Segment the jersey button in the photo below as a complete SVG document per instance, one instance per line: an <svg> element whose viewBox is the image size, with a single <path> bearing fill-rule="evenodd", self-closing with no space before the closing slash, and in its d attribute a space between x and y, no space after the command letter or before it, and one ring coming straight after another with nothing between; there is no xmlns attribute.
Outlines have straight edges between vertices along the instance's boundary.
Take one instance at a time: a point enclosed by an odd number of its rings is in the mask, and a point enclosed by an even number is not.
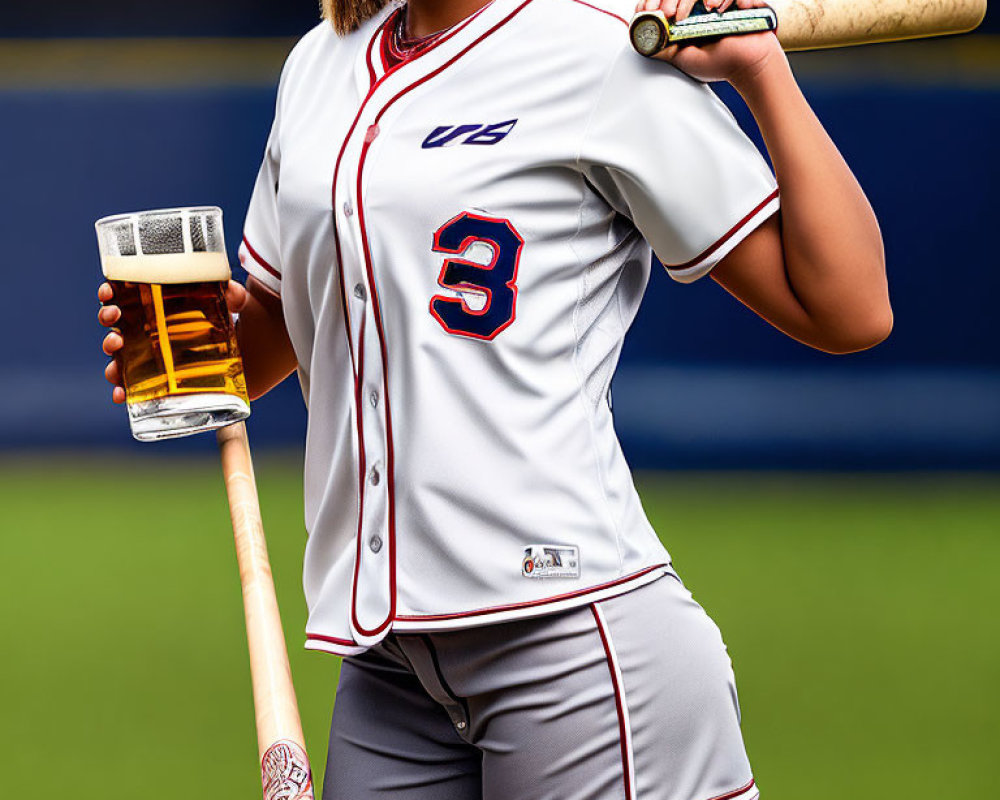
<svg viewBox="0 0 1000 800"><path fill-rule="evenodd" d="M372 390L369 396L369 400L373 408L377 408L379 401L379 394L377 390Z"/></svg>
<svg viewBox="0 0 1000 800"><path fill-rule="evenodd" d="M365 301L365 290L364 286L360 282L354 286L353 293L358 300Z"/></svg>
<svg viewBox="0 0 1000 800"><path fill-rule="evenodd" d="M373 467L370 473L370 477L369 479L372 486L378 486L381 481L381 475L378 467Z"/></svg>
<svg viewBox="0 0 1000 800"><path fill-rule="evenodd" d="M343 212L346 217L351 217L354 213L354 209L352 204L349 200L344 202L343 207Z"/></svg>
<svg viewBox="0 0 1000 800"><path fill-rule="evenodd" d="M377 125L372 125L367 129L364 141L366 144L370 144L379 136L380 132L380 127L376 124Z"/></svg>
<svg viewBox="0 0 1000 800"><path fill-rule="evenodd" d="M370 538L369 543L370 550L377 555L380 552L383 546L383 541L379 535L375 535Z"/></svg>

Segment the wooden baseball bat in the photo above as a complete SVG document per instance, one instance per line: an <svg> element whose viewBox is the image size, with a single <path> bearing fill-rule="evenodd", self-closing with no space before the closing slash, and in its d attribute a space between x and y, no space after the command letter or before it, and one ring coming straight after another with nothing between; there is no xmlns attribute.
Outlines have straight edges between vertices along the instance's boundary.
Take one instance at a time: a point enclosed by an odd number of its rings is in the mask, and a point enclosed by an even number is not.
<svg viewBox="0 0 1000 800"><path fill-rule="evenodd" d="M785 51L820 49L962 33L975 29L983 21L987 6L986 0L767 0L777 17L777 36ZM669 45L674 25L659 12L642 12L634 17L630 28L633 44L643 55L650 55ZM735 32L753 32L753 26L739 19L734 7L721 16L719 30L725 35ZM706 19L703 27L705 38L717 38L720 34L711 34L711 20ZM683 23L677 26L685 42L697 41L695 37L681 30ZM722 21L731 14L735 14L728 26Z"/></svg>
<svg viewBox="0 0 1000 800"><path fill-rule="evenodd" d="M297 705L267 550L245 423L241 422L218 430L217 435L233 527L245 612L264 800L314 800L312 775Z"/></svg>

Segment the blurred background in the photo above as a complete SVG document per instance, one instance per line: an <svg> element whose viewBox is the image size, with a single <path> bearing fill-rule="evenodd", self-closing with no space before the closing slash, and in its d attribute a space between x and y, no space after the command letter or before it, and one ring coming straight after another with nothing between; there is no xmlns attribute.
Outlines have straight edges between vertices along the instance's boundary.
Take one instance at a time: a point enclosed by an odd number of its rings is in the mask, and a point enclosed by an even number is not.
<svg viewBox="0 0 1000 800"><path fill-rule="evenodd" d="M793 63L804 89L867 191L883 226L896 320L891 340L867 354L833 357L811 351L774 332L709 281L682 287L655 271L613 387L616 421L648 510L690 586L725 631L740 681L747 741L765 797L774 800L932 796L968 798L992 795L1000 662L995 611L1000 599L994 576L1000 550L1000 268L992 233L1000 222L1000 12L972 36L796 55ZM108 402L95 291L101 279L92 222L107 213L206 203L223 207L232 259L271 119L278 71L295 38L317 23L313 2L181 0L161 6L116 0L7 0L0 8L0 231L8 295L0 326L0 591L4 656L0 668L0 766L30 779L34 794L85 798L251 796L259 790L240 604L225 503L211 436L151 446L131 441L124 412ZM338 661L303 651L301 460L305 415L297 385L290 380L256 404L250 428L289 645L313 760L321 774ZM719 90L753 136L753 123L732 93Z"/></svg>

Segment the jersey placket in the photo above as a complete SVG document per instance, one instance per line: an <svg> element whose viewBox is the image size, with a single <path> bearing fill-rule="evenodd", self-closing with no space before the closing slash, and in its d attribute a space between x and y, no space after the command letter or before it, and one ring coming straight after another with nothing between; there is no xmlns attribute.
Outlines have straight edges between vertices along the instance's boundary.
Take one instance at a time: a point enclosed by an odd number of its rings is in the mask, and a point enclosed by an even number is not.
<svg viewBox="0 0 1000 800"><path fill-rule="evenodd" d="M355 73L362 100L335 167L333 198L340 276L355 374L355 419L357 427L359 475L359 511L350 621L352 634L359 644L368 645L379 642L393 623L396 610L395 562L396 554L393 506L393 460L385 344L378 289L366 241L361 179L365 161L380 134L379 117L395 96L390 87L383 86L389 74L381 74L373 62L373 49L380 35L379 31L361 55ZM477 14L453 30L458 33L476 18ZM365 87L366 78L373 82Z"/></svg>
<svg viewBox="0 0 1000 800"><path fill-rule="evenodd" d="M355 370L355 409L359 448L359 514L356 557L351 606L351 631L359 645L372 645L383 639L396 617L396 547L395 532L393 438L387 367L388 356L380 297L366 229L363 189L366 162L372 163L390 125L384 114L410 91L436 76L530 3L525 0L500 21L491 20L484 12L501 10L487 6L427 48L426 52L377 78L361 102L335 168L333 207L337 222L337 245L347 322ZM359 63L356 76L372 75L369 49L361 53L364 71ZM484 15L480 26L489 29L463 39L458 36ZM426 55L454 38L457 43L436 58L425 61Z"/></svg>
<svg viewBox="0 0 1000 800"><path fill-rule="evenodd" d="M395 554L390 512L392 486L388 412L386 404L386 374L378 292L367 266L362 228L363 218L358 182L360 155L372 134L363 108L347 142L338 165L334 197L342 280L355 372L355 418L358 433L359 507L356 560L352 593L351 630L358 642L364 645L378 641L391 623L395 604L393 573Z"/></svg>

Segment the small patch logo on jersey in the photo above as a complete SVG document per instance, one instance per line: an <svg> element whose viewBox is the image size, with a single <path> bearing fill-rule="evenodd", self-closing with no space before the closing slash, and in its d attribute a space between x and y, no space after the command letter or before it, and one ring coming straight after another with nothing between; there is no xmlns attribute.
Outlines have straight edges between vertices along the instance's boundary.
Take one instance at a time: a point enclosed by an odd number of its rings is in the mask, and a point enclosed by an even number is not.
<svg viewBox="0 0 1000 800"><path fill-rule="evenodd" d="M427 136L422 145L423 149L441 148L458 144L488 146L497 144L504 140L511 132L517 123L517 118L500 123L483 125L483 124L446 125L437 127Z"/></svg>
<svg viewBox="0 0 1000 800"><path fill-rule="evenodd" d="M534 545L525 548L522 564L522 576L533 579L550 578L580 578L579 549L574 546L546 545Z"/></svg>

